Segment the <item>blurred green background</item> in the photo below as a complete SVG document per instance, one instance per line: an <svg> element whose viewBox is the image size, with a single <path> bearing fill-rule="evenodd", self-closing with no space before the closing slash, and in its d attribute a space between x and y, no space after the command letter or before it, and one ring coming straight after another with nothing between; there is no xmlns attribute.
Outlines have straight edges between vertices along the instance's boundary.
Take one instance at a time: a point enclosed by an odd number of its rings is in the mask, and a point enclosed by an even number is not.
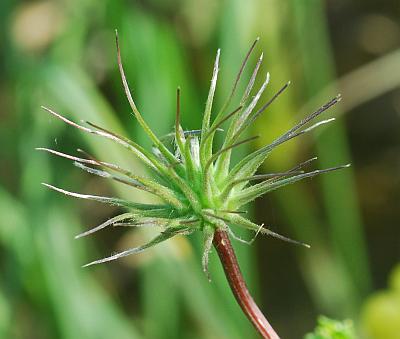
<svg viewBox="0 0 400 339"><path fill-rule="evenodd" d="M235 243L243 272L261 308L282 338L300 338L314 327L319 313L338 319L352 318L360 337L381 339L400 338L400 269L395 269L400 259L400 6L398 0L277 1L269 0L230 1L140 0L33 1L1 0L0 5L0 291L0 338L257 338L256 334L237 305L226 282L215 252L211 257L211 284L200 271L201 242L199 237L178 238L145 253L93 268L82 269L81 265L120 249L135 246L151 236L149 232L108 229L89 238L74 241L74 235L121 212L116 208L75 200L45 189L39 182L48 182L67 189L86 193L123 196L136 201L146 201L150 197L81 172L68 161L34 151L34 147L47 147L75 154L80 146L107 161L113 161L141 172L140 164L130 154L110 143L80 132L51 117L40 109L41 104L50 107L76 121L89 120L125 135L149 147L149 143L131 115L122 89L116 64L114 29L118 28L126 71L138 107L159 136L173 129L176 86L182 87L182 121L185 129L199 127L210 80L213 60L218 47L222 48L220 77L217 89L217 108L224 102L246 51L257 36L262 37L250 64L264 51L262 73L271 72L271 83L264 96L265 101L285 82L292 81L290 88L257 122L252 132L261 135L259 146L269 142L297 121L339 92L343 97L341 104L324 115L338 117L336 122L281 147L265 162L264 171L282 171L317 154L320 168L352 162L351 169L329 174L288 187L259 199L251 208L255 220L283 234L311 244L309 250L261 236L251 247Z"/></svg>

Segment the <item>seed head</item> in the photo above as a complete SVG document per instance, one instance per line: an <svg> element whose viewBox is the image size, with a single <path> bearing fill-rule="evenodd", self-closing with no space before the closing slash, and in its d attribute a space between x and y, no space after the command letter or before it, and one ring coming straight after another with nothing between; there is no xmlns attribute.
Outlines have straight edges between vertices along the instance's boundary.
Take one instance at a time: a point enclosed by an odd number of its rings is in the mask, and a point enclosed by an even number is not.
<svg viewBox="0 0 400 339"><path fill-rule="evenodd" d="M113 180L156 195L162 200L162 204L142 204L119 198L75 193L47 184L43 185L60 192L78 198L92 200L125 208L127 212L117 216L96 227L75 236L78 238L86 236L112 225L117 226L156 226L162 231L148 243L87 264L86 266L107 262L132 254L137 253L180 234L188 235L196 231L203 231L204 239L203 269L208 275L208 256L213 242L214 232L218 229L226 230L234 239L246 242L235 235L231 227L234 225L254 232L268 235L297 244L307 245L287 238L251 221L244 216L243 206L266 193L291 183L323 173L347 167L348 165L306 172L301 169L317 158L310 159L285 172L256 175L257 170L276 147L333 119L319 121L308 127L309 123L340 100L340 95L334 98L298 123L294 127L272 142L246 156L235 165L231 167L231 154L234 149L242 144L252 142L256 137L241 139L243 133L289 86L289 81L258 110L254 110L271 79L268 72L260 88L251 96L263 57L261 54L237 107L229 112L230 107L246 64L257 43L258 37L246 55L227 99L215 117L211 119L219 69L220 50L218 50L214 64L211 83L205 108L201 130L183 131L180 122L180 89L177 90L177 103L175 128L172 133L162 138L158 137L145 122L132 97L125 75L117 35L116 36L118 65L124 89L133 114L153 144L152 151L147 150L135 142L87 121L85 126L74 122L48 108L42 107L46 111L70 125L88 133L112 140L132 152L149 171L149 177L134 174L134 172L114 164L102 161L79 149L80 157L70 155L46 148L37 148L74 161L74 165L92 174ZM213 149L214 137L224 123L229 123L222 145L218 150ZM169 137L174 140L174 149L167 148Z"/></svg>

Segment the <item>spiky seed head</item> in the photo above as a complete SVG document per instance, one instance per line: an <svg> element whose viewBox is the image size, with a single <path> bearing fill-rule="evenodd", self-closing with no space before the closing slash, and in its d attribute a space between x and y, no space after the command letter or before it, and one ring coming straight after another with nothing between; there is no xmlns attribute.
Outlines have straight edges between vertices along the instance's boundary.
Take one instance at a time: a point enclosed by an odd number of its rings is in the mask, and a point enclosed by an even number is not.
<svg viewBox="0 0 400 339"><path fill-rule="evenodd" d="M118 64L123 86L134 116L152 142L154 147L149 151L125 137L121 136L89 122L85 126L78 124L47 108L43 107L46 111L70 125L88 133L112 140L132 152L147 168L153 177L137 176L134 171L100 160L79 149L83 157L74 156L44 148L39 149L72 160L76 166L92 174L114 180L137 189L152 193L162 199L162 204L141 204L119 198L73 193L45 183L47 187L76 198L87 199L123 207L128 211L76 236L78 238L86 236L112 225L117 226L155 226L161 229L160 234L145 244L90 263L85 266L106 262L142 251L179 234L190 234L196 230L204 233L204 252L202 262L204 271L208 274L208 258L212 245L215 229L224 229L236 240L247 242L233 234L232 225L277 238L298 244L308 245L289 239L251 221L243 216L243 206L266 193L291 183L323 173L346 167L349 165L308 172L300 170L316 158L309 160L285 172L254 175L273 149L285 142L333 120L329 119L314 123L310 128L306 125L340 100L340 96L335 97L271 143L249 154L232 168L230 165L231 153L237 146L253 141L255 137L239 140L244 131L288 87L289 81L259 109L254 110L270 80L269 72L252 99L251 95L262 60L260 56L237 108L227 113L233 99L244 69L257 42L258 37L246 55L227 99L214 119L212 119L214 96L218 78L220 50L217 51L208 98L206 102L201 130L183 131L180 122L180 87L177 91L177 103L175 131L168 136L173 138L175 149L169 149L164 138L158 138L144 120L133 99L125 75L117 36L116 34ZM213 140L215 135L226 121L230 121L222 146L217 150L213 150Z"/></svg>

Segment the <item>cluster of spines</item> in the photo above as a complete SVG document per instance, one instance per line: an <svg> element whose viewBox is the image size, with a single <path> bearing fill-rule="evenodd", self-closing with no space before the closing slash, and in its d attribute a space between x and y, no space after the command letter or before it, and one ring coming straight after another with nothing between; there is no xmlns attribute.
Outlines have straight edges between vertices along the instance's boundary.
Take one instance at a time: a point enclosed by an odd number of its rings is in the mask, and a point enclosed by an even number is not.
<svg viewBox="0 0 400 339"><path fill-rule="evenodd" d="M130 211L117 216L77 236L77 238L91 234L108 226L156 226L162 229L161 233L148 243L90 263L85 266L106 262L132 254L137 253L179 234L189 234L200 229L204 235L203 270L208 273L208 257L216 228L224 229L234 238L244 242L233 233L231 226L236 225L255 232L270 235L288 241L308 246L280 235L243 217L241 207L266 193L288 184L323 173L347 167L347 165L304 173L303 168L317 158L312 158L285 172L256 175L256 172L273 149L283 143L334 119L320 121L309 127L305 126L340 100L340 96L335 97L271 143L249 154L231 168L231 153L234 148L255 139L255 137L239 140L245 129L253 123L290 84L286 84L263 105L257 111L255 108L270 80L269 72L256 94L250 97L263 58L261 54L237 108L226 115L247 62L257 43L258 37L247 53L228 97L211 124L211 118L219 68L220 49L218 50L213 70L211 84L206 104L201 130L191 131L183 131L180 122L180 89L177 90L177 106L175 124L175 130L171 135L174 140L175 150L170 150L166 145L163 138L157 137L144 120L133 99L125 76L117 35L116 39L118 63L124 89L134 116L153 143L153 153L127 138L116 134L87 121L88 127L78 124L47 108L43 107L48 112L67 123L85 132L109 139L128 149L149 169L155 179L137 175L131 171L110 163L98 160L82 150L77 150L85 156L79 157L44 148L37 148L72 160L75 165L92 174L111 179L158 196L162 200L162 204L141 204L122 199L74 193L46 184L50 188L74 197L117 205ZM213 147L215 133L230 120L224 140L220 149L214 152Z"/></svg>

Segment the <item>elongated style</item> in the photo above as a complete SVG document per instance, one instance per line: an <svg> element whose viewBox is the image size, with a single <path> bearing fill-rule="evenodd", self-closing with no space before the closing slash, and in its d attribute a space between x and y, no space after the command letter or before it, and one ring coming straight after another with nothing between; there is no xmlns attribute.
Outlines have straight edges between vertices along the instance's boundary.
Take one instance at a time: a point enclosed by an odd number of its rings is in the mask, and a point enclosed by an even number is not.
<svg viewBox="0 0 400 339"><path fill-rule="evenodd" d="M144 204L114 197L109 197L71 192L48 184L44 184L49 188L70 196L124 207L126 212L76 236L80 238L112 226L130 226L134 227L151 226L160 228L160 233L147 243L89 263L84 266L103 263L137 253L180 234L188 235L196 231L203 231L204 245L202 264L204 272L208 275L209 254L213 244L218 254L233 292L240 306L263 338L279 338L250 295L240 271L229 237L246 242L235 235L232 226L240 227L254 232L268 235L300 245L309 246L276 233L244 217L243 206L266 193L291 183L327 172L343 168L348 165L306 172L302 169L316 158L308 160L289 170L282 172L257 175L257 170L274 149L285 142L308 132L332 119L309 123L340 100L340 95L334 98L301 121L288 131L270 143L246 156L235 165L231 167L231 154L239 145L252 142L256 137L241 139L244 132L288 87L288 82L258 109L255 109L271 79L268 72L260 88L252 93L262 60L261 53L243 94L235 107L231 107L243 72L258 40L254 42L245 57L228 98L212 120L213 105L219 69L220 50L217 51L210 88L205 107L201 129L185 132L181 126L180 88L176 94L177 104L175 128L171 134L163 138L158 137L147 124L133 100L125 74L117 34L116 38L118 65L124 90L133 114L153 144L151 152L129 139L89 122L84 125L72 121L50 109L43 107L49 114L84 132L108 139L126 148L148 168L149 176L137 175L133 170L100 160L79 149L80 156L71 155L45 148L38 149L73 161L74 165L85 171L153 194L163 201L159 204ZM228 126L222 145L214 151L214 137L224 124ZM172 137L175 149L171 149L165 141Z"/></svg>

